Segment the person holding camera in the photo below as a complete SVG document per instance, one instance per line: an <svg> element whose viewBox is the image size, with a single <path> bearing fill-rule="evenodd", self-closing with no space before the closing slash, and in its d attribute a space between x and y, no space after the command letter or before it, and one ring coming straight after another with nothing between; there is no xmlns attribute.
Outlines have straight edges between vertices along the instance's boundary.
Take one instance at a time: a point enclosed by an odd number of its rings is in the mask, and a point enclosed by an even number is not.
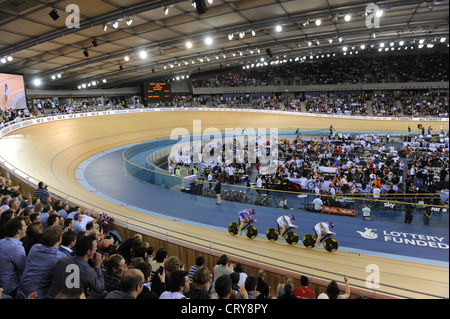
<svg viewBox="0 0 450 319"><path fill-rule="evenodd" d="M47 189L47 185L43 182L42 181L38 183L38 187L35 191L34 197L40 199L41 203L50 203L46 201L49 200L51 204L51 199L50 194Z"/></svg>

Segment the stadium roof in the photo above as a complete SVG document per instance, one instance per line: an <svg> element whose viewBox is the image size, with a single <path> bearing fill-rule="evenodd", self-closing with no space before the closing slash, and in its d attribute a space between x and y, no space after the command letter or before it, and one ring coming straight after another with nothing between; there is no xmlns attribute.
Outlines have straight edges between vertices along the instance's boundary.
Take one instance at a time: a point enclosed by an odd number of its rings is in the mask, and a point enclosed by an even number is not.
<svg viewBox="0 0 450 319"><path fill-rule="evenodd" d="M137 82L154 77L159 78L190 74L196 72L249 63L285 56L290 58L322 53L342 52L343 46L356 47L378 45L382 42L396 46L402 41L409 45L430 44L443 41L448 44L449 24L449 1L399 0L378 1L342 0L204 0L206 12L202 13L201 0L61 0L57 1L37 0L0 0L0 72L20 73L25 75L27 87L33 87L32 80L39 77L46 88L61 89L74 89L82 83L97 81L99 87L109 87ZM76 12L79 8L79 25L77 26ZM209 44L205 43L206 38L211 39ZM187 48L187 41L193 46Z"/></svg>

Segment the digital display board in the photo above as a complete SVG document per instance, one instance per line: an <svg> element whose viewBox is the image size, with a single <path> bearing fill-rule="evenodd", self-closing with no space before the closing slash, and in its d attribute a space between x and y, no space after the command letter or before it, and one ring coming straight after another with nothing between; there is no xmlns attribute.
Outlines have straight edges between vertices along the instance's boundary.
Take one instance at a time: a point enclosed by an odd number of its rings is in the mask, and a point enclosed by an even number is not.
<svg viewBox="0 0 450 319"><path fill-rule="evenodd" d="M160 82L147 82L145 83L144 84L144 97L147 101L147 103L156 103L160 102L171 101L171 85L170 83Z"/></svg>
<svg viewBox="0 0 450 319"><path fill-rule="evenodd" d="M27 107L24 80L22 75L0 73L0 109L23 109Z"/></svg>

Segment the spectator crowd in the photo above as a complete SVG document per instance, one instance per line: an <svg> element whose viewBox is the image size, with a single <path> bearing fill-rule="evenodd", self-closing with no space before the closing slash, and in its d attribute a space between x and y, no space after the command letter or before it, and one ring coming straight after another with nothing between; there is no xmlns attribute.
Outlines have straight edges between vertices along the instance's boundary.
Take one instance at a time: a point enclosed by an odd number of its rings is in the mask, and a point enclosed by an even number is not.
<svg viewBox="0 0 450 319"><path fill-rule="evenodd" d="M207 268L204 255L197 255L194 265L186 265L177 255L170 256L165 248L161 247L155 250L139 233L123 241L118 231L109 231L104 216L78 207L71 207L62 200L53 201L44 183L40 182L34 194L20 193L20 187L6 184L2 177L2 189L0 215L0 299L305 299L316 298L315 291L308 288L308 277L299 274L300 286L294 288L292 276L286 276L286 280L277 286L276 294L271 294L265 271L261 269L255 274L246 274L244 266L240 263L231 262L225 253L218 259L216 264ZM342 295L336 281L331 281L326 291L317 297L319 299L345 299L351 297L347 279L344 278L346 292Z"/></svg>

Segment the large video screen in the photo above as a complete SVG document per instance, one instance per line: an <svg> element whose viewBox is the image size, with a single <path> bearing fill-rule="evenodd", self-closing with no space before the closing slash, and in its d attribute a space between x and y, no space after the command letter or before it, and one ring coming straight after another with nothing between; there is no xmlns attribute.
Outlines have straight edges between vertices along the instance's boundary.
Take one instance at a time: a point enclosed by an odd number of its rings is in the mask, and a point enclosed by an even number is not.
<svg viewBox="0 0 450 319"><path fill-rule="evenodd" d="M19 75L0 73L0 109L23 109L27 107L25 89L23 76Z"/></svg>
<svg viewBox="0 0 450 319"><path fill-rule="evenodd" d="M147 103L157 103L162 102L171 101L171 84L169 83L157 82L145 82L144 85L144 99L146 99Z"/></svg>

